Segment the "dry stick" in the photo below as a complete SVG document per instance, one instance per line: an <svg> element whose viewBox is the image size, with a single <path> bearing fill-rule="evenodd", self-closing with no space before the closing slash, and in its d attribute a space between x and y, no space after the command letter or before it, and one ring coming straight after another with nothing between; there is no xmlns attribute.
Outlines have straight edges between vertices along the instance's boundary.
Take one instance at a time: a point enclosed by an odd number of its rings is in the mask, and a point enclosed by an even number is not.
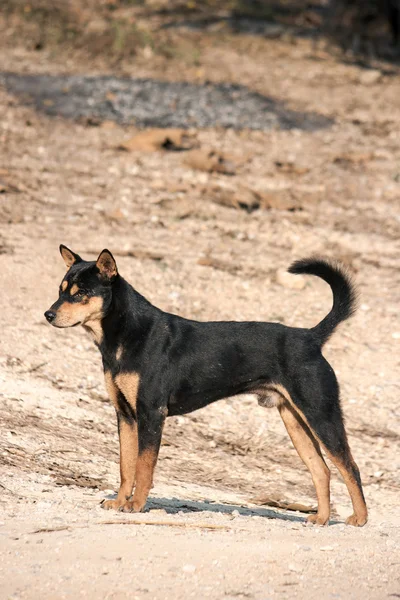
<svg viewBox="0 0 400 600"><path fill-rule="evenodd" d="M60 527L50 528L41 528L37 530L30 532L32 534L36 534L52 532L56 532L60 531L71 530L71 527L69 526L58 526Z"/></svg>
<svg viewBox="0 0 400 600"><path fill-rule="evenodd" d="M25 373L31 373L36 371L47 364L48 364L48 361L45 361L25 371L22 372Z"/></svg>
<svg viewBox="0 0 400 600"><path fill-rule="evenodd" d="M200 523L199 524L167 521L161 520L154 521L146 520L148 521L129 520L113 521L100 521L93 524L99 525L114 525L118 524L127 525L144 525L165 526L187 528L198 529L221 530L231 530L231 528L224 525ZM90 525L69 525L65 526L42 528L29 532L31 534L38 534L65 531L70 531L74 529L90 527Z"/></svg>
<svg viewBox="0 0 400 600"><path fill-rule="evenodd" d="M117 520L111 521L102 521L96 522L96 524L107 525L114 525L118 524L129 525L145 525L166 526L175 527L190 528L199 529L222 530L230 530L231 528L225 525L212 524L202 523L190 523L176 522L164 520L151 521L151 520L142 521L134 520L127 520L121 521Z"/></svg>
<svg viewBox="0 0 400 600"><path fill-rule="evenodd" d="M113 255L123 257L131 257L139 259L149 259L157 261L161 260L165 258L164 254L158 252L154 252L150 250L139 250L141 249L136 250L132 249L133 250L117 250L113 251ZM82 253L89 254L97 255L99 252L92 249L87 249L82 251Z"/></svg>
<svg viewBox="0 0 400 600"><path fill-rule="evenodd" d="M29 498L29 497L20 493L18 493L7 487L2 483L0 481L0 487L12 494L14 496L20 498Z"/></svg>

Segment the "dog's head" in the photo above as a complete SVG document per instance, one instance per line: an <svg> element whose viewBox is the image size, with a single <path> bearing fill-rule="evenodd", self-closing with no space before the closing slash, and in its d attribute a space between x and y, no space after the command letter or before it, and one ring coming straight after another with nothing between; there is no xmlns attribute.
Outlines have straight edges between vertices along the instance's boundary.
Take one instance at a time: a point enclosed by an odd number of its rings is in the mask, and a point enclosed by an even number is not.
<svg viewBox="0 0 400 600"><path fill-rule="evenodd" d="M95 322L99 322L106 314L112 300L112 285L118 276L116 263L111 253L106 249L102 251L96 261L86 261L65 246L61 244L60 252L68 269L59 287L59 298L45 313L46 320L56 327L62 328L74 326L80 324L89 326Z"/></svg>

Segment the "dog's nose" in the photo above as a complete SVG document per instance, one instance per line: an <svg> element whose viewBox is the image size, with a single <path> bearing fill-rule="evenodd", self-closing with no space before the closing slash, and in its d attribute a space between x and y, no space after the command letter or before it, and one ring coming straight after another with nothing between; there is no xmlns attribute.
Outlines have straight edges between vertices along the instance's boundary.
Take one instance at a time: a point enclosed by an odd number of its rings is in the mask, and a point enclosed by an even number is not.
<svg viewBox="0 0 400 600"><path fill-rule="evenodd" d="M55 319L56 315L55 311L49 310L45 312L44 315L48 322L50 323Z"/></svg>

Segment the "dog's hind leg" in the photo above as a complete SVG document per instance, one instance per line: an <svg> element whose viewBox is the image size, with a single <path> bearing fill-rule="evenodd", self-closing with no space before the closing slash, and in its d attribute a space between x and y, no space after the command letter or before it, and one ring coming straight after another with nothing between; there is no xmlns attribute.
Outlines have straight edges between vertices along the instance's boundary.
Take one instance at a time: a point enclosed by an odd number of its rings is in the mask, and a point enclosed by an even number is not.
<svg viewBox="0 0 400 600"><path fill-rule="evenodd" d="M353 458L349 447L348 446L346 452L339 456L333 454L326 448L327 454L331 461L333 462L340 472L345 482L351 498L353 506L353 514L346 519L346 524L356 526L364 526L368 519L368 513L363 492L360 474L358 467Z"/></svg>
<svg viewBox="0 0 400 600"><path fill-rule="evenodd" d="M278 408L289 435L297 452L311 474L316 491L318 502L318 507L317 514L308 516L307 521L320 525L324 525L329 521L330 511L330 472L322 456L319 445L307 425L296 410L292 406L288 400L278 406Z"/></svg>
<svg viewBox="0 0 400 600"><path fill-rule="evenodd" d="M339 390L335 375L326 360L308 368L307 379L301 379L294 388L295 392L290 399L292 406L301 416L326 452L329 458L339 470L345 482L352 501L353 513L345 523L356 526L363 526L367 521L368 515L359 470L351 454L350 448L348 443L339 400Z"/></svg>

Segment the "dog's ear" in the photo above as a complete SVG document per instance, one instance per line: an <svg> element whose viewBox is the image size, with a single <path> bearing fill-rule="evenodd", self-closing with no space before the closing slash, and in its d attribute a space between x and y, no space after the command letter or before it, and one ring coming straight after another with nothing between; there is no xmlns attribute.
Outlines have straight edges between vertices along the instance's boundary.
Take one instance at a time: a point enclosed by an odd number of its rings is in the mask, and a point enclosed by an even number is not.
<svg viewBox="0 0 400 600"><path fill-rule="evenodd" d="M108 280L112 280L118 273L116 262L110 251L104 249L100 254L97 260L96 265L101 275Z"/></svg>
<svg viewBox="0 0 400 600"><path fill-rule="evenodd" d="M68 269L74 264L75 264L82 261L82 260L80 256L76 254L64 245L61 244L59 249L62 257Z"/></svg>

